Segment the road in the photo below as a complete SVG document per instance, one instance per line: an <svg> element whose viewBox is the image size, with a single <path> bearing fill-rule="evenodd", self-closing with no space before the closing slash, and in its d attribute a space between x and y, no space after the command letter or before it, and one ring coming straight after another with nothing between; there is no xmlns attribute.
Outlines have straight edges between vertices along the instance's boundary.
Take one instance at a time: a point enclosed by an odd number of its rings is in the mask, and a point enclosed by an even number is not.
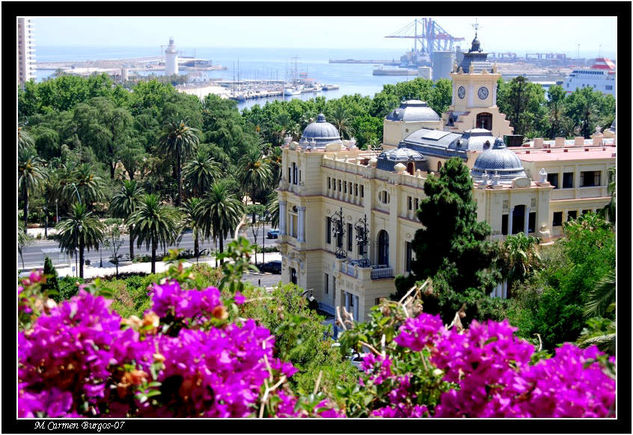
<svg viewBox="0 0 633 435"><path fill-rule="evenodd" d="M75 264L75 259L70 259L67 254L55 252L59 247L58 242L53 240L34 240L31 244L23 248L23 254L24 268L29 269L39 267L43 267L45 257L49 256L56 267L63 265ZM85 259L90 261L91 265L99 265L102 260L105 265L112 254L111 248L104 247L100 250L92 250L83 252ZM193 250L194 241L190 231L183 234L182 239L178 245L168 246L167 250L176 248ZM121 237L122 243L118 254L129 254L129 238L126 234ZM146 249L144 243L140 248L135 245L134 251L135 255L147 255L151 254L151 249ZM199 249L217 250L212 240L200 242ZM240 231L240 235L245 236L252 244L254 240L251 229L247 228ZM279 239L265 239L265 246L268 247L277 245ZM260 228L257 240L258 245L262 245L262 232ZM164 251L160 247L156 255L162 260ZM22 269L22 259L18 256L18 267ZM225 247L232 240L229 236L224 242ZM263 235L270 229L270 226L265 226Z"/></svg>

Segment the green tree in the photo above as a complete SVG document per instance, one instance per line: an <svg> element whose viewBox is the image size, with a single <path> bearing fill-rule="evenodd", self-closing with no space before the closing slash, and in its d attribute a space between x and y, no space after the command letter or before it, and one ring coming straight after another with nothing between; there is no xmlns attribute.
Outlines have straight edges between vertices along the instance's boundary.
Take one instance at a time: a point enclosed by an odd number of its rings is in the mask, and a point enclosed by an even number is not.
<svg viewBox="0 0 633 435"><path fill-rule="evenodd" d="M610 200L608 204L599 211L599 215L608 219L611 224L615 226L616 216L616 167L612 167L608 169L609 177L608 191L610 195Z"/></svg>
<svg viewBox="0 0 633 435"><path fill-rule="evenodd" d="M26 228L23 221L19 220L18 223L18 232L17 236L18 248L18 252L22 262L22 269L24 269L23 248L31 243L32 239L26 232Z"/></svg>
<svg viewBox="0 0 633 435"><path fill-rule="evenodd" d="M498 89L497 103L500 111L504 113L514 128L514 133L520 135L533 136L539 133L545 117L545 102L544 89L538 84L529 82L524 76L519 76L506 83L502 81Z"/></svg>
<svg viewBox="0 0 633 435"><path fill-rule="evenodd" d="M272 188L273 174L269 162L262 156L261 151L255 149L243 156L238 163L238 174L237 178L240 183L244 193L249 195L253 202L267 196Z"/></svg>
<svg viewBox="0 0 633 435"><path fill-rule="evenodd" d="M178 193L176 201L176 206L181 204L183 194L182 189L182 161L196 149L199 142L199 138L196 134L199 130L188 126L184 120L177 122L169 122L165 124L162 134L159 139L160 148L165 154L174 158L175 162L176 177L178 185Z"/></svg>
<svg viewBox="0 0 633 435"><path fill-rule="evenodd" d="M25 131L23 127L18 127L18 133L17 131L18 139L18 153L26 151L28 148L32 148L34 145L33 139L29 133Z"/></svg>
<svg viewBox="0 0 633 435"><path fill-rule="evenodd" d="M24 215L24 219L25 227L28 227L29 203L30 196L39 190L43 185L46 179L47 175L43 162L35 155L30 152L26 151L19 156L18 167L18 187L22 196Z"/></svg>
<svg viewBox="0 0 633 435"><path fill-rule="evenodd" d="M412 265L411 273L406 277L401 275L396 278L397 293L393 296L399 300L412 286L415 282L431 277L437 294L446 293L447 300L429 300L424 311L441 311L444 319L450 321L463 301L459 302L460 294L466 295L476 303L488 295L500 277L498 272L492 265L497 255L497 244L487 240L491 230L487 223L477 221L476 205L472 197L472 180L467 166L458 158L450 158L441 169L439 177L430 174L424 186L425 197L421 202L417 215L423 227L416 231L412 244L415 255Z"/></svg>
<svg viewBox="0 0 633 435"><path fill-rule="evenodd" d="M230 233L234 231L238 224L244 216L244 205L229 189L228 182L221 180L212 184L209 190L202 200L200 207L200 226L203 232L205 238L212 237L214 241L219 240L220 252L224 252L224 240Z"/></svg>
<svg viewBox="0 0 633 435"><path fill-rule="evenodd" d="M508 281L510 285L515 282L522 282L539 270L542 264L541 258L539 252L539 238L527 235L524 233L518 233L514 235L508 235L506 239L501 243L499 255L499 264L502 274Z"/></svg>
<svg viewBox="0 0 633 435"><path fill-rule="evenodd" d="M42 288L48 295L51 291L58 295L60 289L59 284L57 278L58 278L58 274L50 258L47 256L45 257L43 273L46 278L46 281Z"/></svg>
<svg viewBox="0 0 633 435"><path fill-rule="evenodd" d="M73 202L76 197L79 202L86 204L90 207L96 202L105 198L103 179L99 175L95 174L94 169L90 164L84 163L79 165L66 174L69 177L61 180L61 193L65 200L69 203Z"/></svg>
<svg viewBox="0 0 633 435"><path fill-rule="evenodd" d="M89 211L85 203L76 203L72 205L70 215L67 219L61 221L56 227L58 231L59 245L63 250L74 255L77 250L79 254L79 276L83 279L84 250L98 249L101 242L103 241L105 228L104 224Z"/></svg>
<svg viewBox="0 0 633 435"><path fill-rule="evenodd" d="M194 197L200 197L203 193L207 191L213 182L222 177L223 173L222 169L219 163L214 160L207 150L198 150L197 154L188 162L184 165L183 172L184 182L188 189L191 189Z"/></svg>
<svg viewBox="0 0 633 435"><path fill-rule="evenodd" d="M562 86L556 85L550 87L548 91L547 110L548 108L548 123L549 125L547 133L547 137L553 139L560 136L565 137L569 134L565 127L568 123L565 115L566 93Z"/></svg>
<svg viewBox="0 0 633 435"><path fill-rule="evenodd" d="M112 198L110 208L113 216L118 218L127 219L134 214L138 207L142 197L145 193L144 189L134 180L124 180L120 189ZM130 261L134 259L134 237L133 224L128 225L130 241L129 242Z"/></svg>
<svg viewBox="0 0 633 435"><path fill-rule="evenodd" d="M201 232L201 221L200 217L201 213L201 207L202 199L195 197L191 197L184 201L184 202L180 209L183 217L183 226L192 229L194 241L194 255L197 260L200 254L199 244L199 240Z"/></svg>
<svg viewBox="0 0 633 435"><path fill-rule="evenodd" d="M594 132L597 126L603 127L610 124L613 121L615 113L615 101L613 96L605 96L599 91L595 91L589 87L584 87L574 91L565 99L566 115L572 120L577 131L586 138L589 138Z"/></svg>
<svg viewBox="0 0 633 435"><path fill-rule="evenodd" d="M127 222L133 227L132 234L136 238L138 248L144 243L148 249L151 245L151 274L155 273L155 266L157 255L157 250L159 245L165 247L168 242L173 239L173 236L177 229L179 218L177 210L170 206L161 203L157 194L147 194L142 197L136 210L129 218Z"/></svg>

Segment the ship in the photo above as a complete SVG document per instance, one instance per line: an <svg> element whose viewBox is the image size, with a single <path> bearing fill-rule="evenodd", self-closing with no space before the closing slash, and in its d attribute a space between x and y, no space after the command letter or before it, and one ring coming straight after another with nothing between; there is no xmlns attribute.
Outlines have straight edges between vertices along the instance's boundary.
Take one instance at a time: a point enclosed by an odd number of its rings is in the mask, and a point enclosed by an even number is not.
<svg viewBox="0 0 633 435"><path fill-rule="evenodd" d="M380 76L418 76L418 69L399 68L389 69L381 67L373 70L373 75Z"/></svg>
<svg viewBox="0 0 633 435"><path fill-rule="evenodd" d="M567 93L571 93L577 89L585 87L590 87L607 95L611 95L615 96L615 65L609 58L596 58L594 64L590 68L580 69L574 69L565 80L563 87Z"/></svg>
<svg viewBox="0 0 633 435"><path fill-rule="evenodd" d="M322 90L324 91L335 90L339 89L339 86L335 84L326 84L322 86Z"/></svg>

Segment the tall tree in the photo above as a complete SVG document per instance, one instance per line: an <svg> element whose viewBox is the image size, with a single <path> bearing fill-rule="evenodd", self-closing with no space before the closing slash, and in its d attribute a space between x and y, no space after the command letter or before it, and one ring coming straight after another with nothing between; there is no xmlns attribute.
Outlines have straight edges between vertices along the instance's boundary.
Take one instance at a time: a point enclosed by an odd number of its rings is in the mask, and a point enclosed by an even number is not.
<svg viewBox="0 0 633 435"><path fill-rule="evenodd" d="M567 137L567 133L565 130L566 121L565 112L565 101L566 93L562 86L556 85L550 87L548 91L548 99L547 103L548 113L548 121L549 125L547 135L551 140L558 136Z"/></svg>
<svg viewBox="0 0 633 435"><path fill-rule="evenodd" d="M272 187L272 176L273 176L269 162L263 157L261 151L257 149L253 149L242 157L238 164L238 173L237 178L241 185L244 193L249 195L252 201L254 202L261 197L265 198Z"/></svg>
<svg viewBox="0 0 633 435"><path fill-rule="evenodd" d="M114 217L125 219L127 219L135 212L139 205L142 197L145 193L144 189L134 180L124 180L120 189L113 197L111 201L111 211ZM130 240L129 239L130 260L134 260L134 238L133 224L128 225Z"/></svg>
<svg viewBox="0 0 633 435"><path fill-rule="evenodd" d="M69 203L74 201L75 197L80 202L86 204L91 207L94 202L101 201L105 196L103 179L94 172L94 168L89 164L83 163L71 170L69 174L69 178L62 180L62 194Z"/></svg>
<svg viewBox="0 0 633 435"><path fill-rule="evenodd" d="M506 83L502 82L498 89L497 103L501 112L506 114L507 118L511 123L514 128L515 134L532 136L538 134L543 123L545 115L545 101L544 90L540 85L530 82L523 76L519 76Z"/></svg>
<svg viewBox="0 0 633 435"><path fill-rule="evenodd" d="M27 148L31 148L35 145L33 139L29 133L25 131L23 127L18 127L18 133L17 131L18 139L18 152L24 152Z"/></svg>
<svg viewBox="0 0 633 435"><path fill-rule="evenodd" d="M603 127L611 123L615 112L615 101L613 96L605 96L599 91L595 91L589 87L584 87L573 92L565 99L566 110L565 112L573 121L576 129L587 139L594 133L597 126Z"/></svg>
<svg viewBox="0 0 633 435"><path fill-rule="evenodd" d="M200 239L200 235L202 232L200 214L201 216L201 207L202 199L195 197L186 199L180 209L183 217L182 223L184 227L188 227L192 229L194 241L194 255L197 259L200 254L199 243Z"/></svg>
<svg viewBox="0 0 633 435"><path fill-rule="evenodd" d="M157 194L146 194L142 198L136 210L128 219L128 224L133 226L133 234L137 241L139 248L144 242L147 248L151 247L151 273L155 273L155 267L158 245L165 247L168 242L173 239L174 234L177 230L179 215L176 209L168 205L161 203Z"/></svg>
<svg viewBox="0 0 633 435"><path fill-rule="evenodd" d="M18 163L18 186L22 195L22 198L24 206L24 218L25 228L28 224L29 200L31 195L36 192L42 187L47 175L42 161L37 156L30 152L26 151L21 153Z"/></svg>
<svg viewBox="0 0 633 435"><path fill-rule="evenodd" d="M410 275L396 277L397 292L395 297L404 295L416 281L421 281L429 277L433 279L435 287L439 288L441 282L443 288L457 295L475 291L483 298L488 295L500 277L498 272L492 266L497 254L497 245L486 239L491 230L487 223L477 221L476 204L473 200L472 193L473 184L468 167L458 158L450 158L440 170L440 176L429 175L424 186L425 197L421 202L417 215L423 227L415 232L412 245L416 257L412 261ZM456 310L453 306L441 307L441 301L438 309L445 316L453 316Z"/></svg>
<svg viewBox="0 0 633 435"><path fill-rule="evenodd" d="M200 207L200 225L203 231L205 237L212 237L214 241L219 240L220 248L221 253L224 249L224 239L232 232L233 232L244 215L244 204L229 190L228 183L223 180L214 183L202 200Z"/></svg>
<svg viewBox="0 0 633 435"><path fill-rule="evenodd" d="M70 215L67 219L61 221L56 227L58 231L60 248L69 253L74 253L77 249L79 253L79 276L83 279L84 267L84 250L98 249L104 237L105 225L89 211L85 203L74 203L71 208Z"/></svg>
<svg viewBox="0 0 633 435"><path fill-rule="evenodd" d="M501 243L499 255L499 265L503 275L510 283L523 281L536 272L541 267L541 258L539 252L539 238L527 235L524 233L518 233L514 235L508 235L506 239Z"/></svg>
<svg viewBox="0 0 633 435"><path fill-rule="evenodd" d="M214 160L206 150L198 150L197 154L188 162L185 165L183 169L183 176L185 185L192 191L194 197L200 197L203 193L207 191L213 182L222 177L223 171L219 163Z"/></svg>
<svg viewBox="0 0 633 435"><path fill-rule="evenodd" d="M162 134L159 139L159 148L166 154L174 158L175 162L176 175L178 186L178 193L176 203L177 206L181 204L182 198L182 163L183 159L190 155L196 148L199 142L199 138L196 134L199 130L189 127L184 120L177 122L169 122L165 124Z"/></svg>

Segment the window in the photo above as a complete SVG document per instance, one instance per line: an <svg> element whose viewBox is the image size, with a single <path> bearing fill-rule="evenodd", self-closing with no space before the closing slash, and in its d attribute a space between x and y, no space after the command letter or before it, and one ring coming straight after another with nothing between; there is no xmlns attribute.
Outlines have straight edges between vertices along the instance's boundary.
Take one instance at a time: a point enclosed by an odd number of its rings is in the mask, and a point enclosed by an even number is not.
<svg viewBox="0 0 633 435"><path fill-rule="evenodd" d="M585 171L580 173L580 187L600 186L600 181L601 175L600 171Z"/></svg>
<svg viewBox="0 0 633 435"><path fill-rule="evenodd" d="M357 196L358 196L358 185L356 182L354 185L354 195Z"/></svg>
<svg viewBox="0 0 633 435"><path fill-rule="evenodd" d="M331 179L332 178L328 177L328 189L331 189Z"/></svg>
<svg viewBox="0 0 633 435"><path fill-rule="evenodd" d="M331 180L333 181L333 185L332 187L333 191L334 191L338 190L336 188L336 179Z"/></svg>
<svg viewBox="0 0 633 435"><path fill-rule="evenodd" d="M412 246L411 242L405 242L405 269L406 273L411 271L412 251Z"/></svg>
<svg viewBox="0 0 633 435"><path fill-rule="evenodd" d="M568 211L567 216L567 221L569 221L573 220L577 218L577 211L575 210L570 210L572 211Z"/></svg>
<svg viewBox="0 0 633 435"><path fill-rule="evenodd" d="M292 183L296 185L297 183L297 168L296 163L293 162L292 165L292 176L293 178Z"/></svg>
<svg viewBox="0 0 633 435"><path fill-rule="evenodd" d="M503 214L502 217L502 235L507 235L508 233L508 214Z"/></svg>
<svg viewBox="0 0 633 435"><path fill-rule="evenodd" d="M573 188L573 173L571 172L565 172L563 175L563 188Z"/></svg>
<svg viewBox="0 0 633 435"><path fill-rule="evenodd" d="M330 244L331 242L331 238L332 230L331 223L332 225L331 217L326 217L326 243Z"/></svg>
<svg viewBox="0 0 633 435"><path fill-rule="evenodd" d="M329 293L329 276L326 272L324 275L324 291L327 296Z"/></svg>
<svg viewBox="0 0 633 435"><path fill-rule="evenodd" d="M343 182L344 193L347 193L347 182Z"/></svg>
<svg viewBox="0 0 633 435"><path fill-rule="evenodd" d="M302 178L301 175L301 170L299 170L298 172L299 176L298 174L298 180L300 184Z"/></svg>
<svg viewBox="0 0 633 435"><path fill-rule="evenodd" d="M388 204L390 200L389 193L385 190L384 190L379 193L379 200L384 204Z"/></svg>
<svg viewBox="0 0 633 435"><path fill-rule="evenodd" d="M338 191L340 192L342 189L342 181L340 180L338 180Z"/></svg>
<svg viewBox="0 0 633 435"><path fill-rule="evenodd" d="M360 185L360 195L362 199L364 196L364 185Z"/></svg>
<svg viewBox="0 0 633 435"><path fill-rule="evenodd" d="M587 209L583 210L582 211L582 215L584 215L591 212L593 210Z"/></svg>
<svg viewBox="0 0 633 435"><path fill-rule="evenodd" d="M536 214L535 212L530 212L529 214L528 229L528 233L533 233L535 232Z"/></svg>
<svg viewBox="0 0 633 435"><path fill-rule="evenodd" d="M352 186L353 188L353 183L351 182L349 182L349 194L351 195L353 191Z"/></svg>
<svg viewBox="0 0 633 435"><path fill-rule="evenodd" d="M558 173L551 173L547 175L547 180L550 184L554 186L554 189L558 189L559 187Z"/></svg>
<svg viewBox="0 0 633 435"><path fill-rule="evenodd" d="M553 215L553 219L552 226L554 227L563 225L562 224L562 212L560 211L558 212L554 212Z"/></svg>
<svg viewBox="0 0 633 435"><path fill-rule="evenodd" d="M288 183L291 183L292 181L292 171L291 167L288 167Z"/></svg>
<svg viewBox="0 0 633 435"><path fill-rule="evenodd" d="M410 196L407 197L408 205L408 210L412 210L413 208L413 204L412 197Z"/></svg>
<svg viewBox="0 0 633 435"><path fill-rule="evenodd" d="M347 225L347 250L351 252L353 249L353 226L350 222Z"/></svg>
<svg viewBox="0 0 633 435"><path fill-rule="evenodd" d="M419 199L417 198L415 198L415 210L418 210L419 208Z"/></svg>

